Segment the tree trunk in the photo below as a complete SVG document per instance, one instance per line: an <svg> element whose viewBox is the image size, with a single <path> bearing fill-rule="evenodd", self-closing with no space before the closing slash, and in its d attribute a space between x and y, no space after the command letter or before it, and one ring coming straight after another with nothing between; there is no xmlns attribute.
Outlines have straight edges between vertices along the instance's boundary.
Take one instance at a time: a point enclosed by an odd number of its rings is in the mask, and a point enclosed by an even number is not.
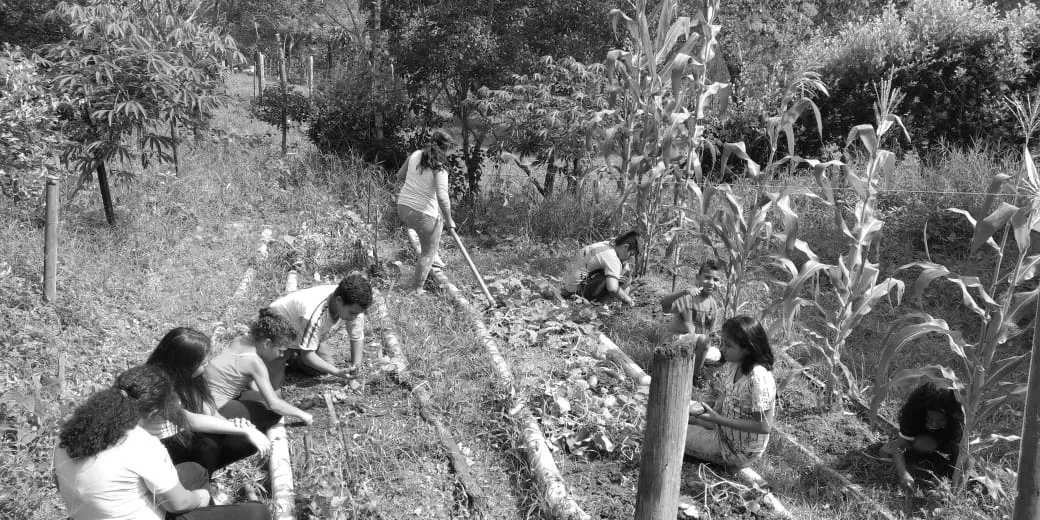
<svg viewBox="0 0 1040 520"><path fill-rule="evenodd" d="M558 169L556 165L555 156L555 150L551 150L546 165L546 171L544 183L545 192L542 194L547 198L551 197L553 193Z"/></svg>
<svg viewBox="0 0 1040 520"><path fill-rule="evenodd" d="M98 180L99 188L102 198L103 206L107 223L110 225L115 225L115 215L109 185L107 170L104 161L99 161L96 169Z"/></svg>
<svg viewBox="0 0 1040 520"><path fill-rule="evenodd" d="M377 77L380 69L382 48L381 11L382 0L373 0L371 20L372 32L372 46L370 58L371 68L371 82L373 105L374 138L377 149L381 148L384 138L382 100L379 95L380 82Z"/></svg>

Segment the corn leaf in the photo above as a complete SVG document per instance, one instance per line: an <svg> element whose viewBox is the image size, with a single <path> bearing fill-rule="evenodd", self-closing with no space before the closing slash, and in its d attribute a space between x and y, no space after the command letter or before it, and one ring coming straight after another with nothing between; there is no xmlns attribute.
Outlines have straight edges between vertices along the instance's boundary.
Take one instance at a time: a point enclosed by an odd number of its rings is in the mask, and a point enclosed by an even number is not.
<svg viewBox="0 0 1040 520"><path fill-rule="evenodd" d="M871 400L868 417L872 424L876 424L878 410L890 389L901 386L917 386L919 381L923 380L934 384L941 389L950 389L959 390L965 387L951 369L938 365L931 365L919 368L898 370L886 383L875 385L874 394Z"/></svg>
<svg viewBox="0 0 1040 520"><path fill-rule="evenodd" d="M931 334L938 334L946 337L948 347L958 356L963 359L967 359L965 348L967 344L960 332L950 329L946 321L924 313L911 313L891 323L881 344L878 378L883 377L898 350L908 343Z"/></svg>
<svg viewBox="0 0 1040 520"><path fill-rule="evenodd" d="M992 206L1001 192L1002 187L1005 182L1014 177L1006 174L995 174L992 179L986 191L987 194L981 211L982 214L989 214Z"/></svg>
<svg viewBox="0 0 1040 520"><path fill-rule="evenodd" d="M1003 442L1017 442L1021 440L1021 437L1017 435L1004 435L993 433L982 437L972 438L969 443L975 452L981 451Z"/></svg>
<svg viewBox="0 0 1040 520"><path fill-rule="evenodd" d="M1036 167L1027 144L1023 144L1023 160L1026 170L1026 174L1023 178L1019 188L1019 192L1031 197L1035 197L1040 196L1040 179L1038 175Z"/></svg>
<svg viewBox="0 0 1040 520"><path fill-rule="evenodd" d="M1005 395L987 400L981 405L979 410L975 417L976 422L980 422L985 420L1002 406L1014 400L1025 398L1028 387L1026 383L1022 383L1015 386L1013 390Z"/></svg>
<svg viewBox="0 0 1040 520"><path fill-rule="evenodd" d="M1028 362L1030 357L1030 351L1017 356L1008 357L995 363L991 366L989 375L983 384L982 389L986 389L991 388L997 384L1009 374L1016 370L1024 364Z"/></svg>
<svg viewBox="0 0 1040 520"><path fill-rule="evenodd" d="M750 158L746 151L745 143L743 141L734 143L724 143L721 161L721 171L724 176L730 155L735 155L739 158L745 161L747 165L746 169L747 175L756 181L760 174L760 168L758 164Z"/></svg>
<svg viewBox="0 0 1040 520"><path fill-rule="evenodd" d="M872 125L868 124L862 124L852 128L847 138L846 148L852 144L856 139L860 140L872 156L876 155L878 148L878 139L876 134Z"/></svg>
<svg viewBox="0 0 1040 520"><path fill-rule="evenodd" d="M1030 250L1031 234L1033 228L1037 220L1037 216L1031 207L1026 207L1017 210L1011 220L1011 224L1015 239L1018 246L1019 254L1019 259L1024 259Z"/></svg>
<svg viewBox="0 0 1040 520"><path fill-rule="evenodd" d="M999 207L987 216L980 222L976 223L969 213L963 210L957 209L949 209L951 211L965 216L974 227L974 232L970 248L971 253L977 252L983 244L989 244L993 247L998 247L992 236L1002 229L1003 229L1020 209L1015 206L1002 201Z"/></svg>

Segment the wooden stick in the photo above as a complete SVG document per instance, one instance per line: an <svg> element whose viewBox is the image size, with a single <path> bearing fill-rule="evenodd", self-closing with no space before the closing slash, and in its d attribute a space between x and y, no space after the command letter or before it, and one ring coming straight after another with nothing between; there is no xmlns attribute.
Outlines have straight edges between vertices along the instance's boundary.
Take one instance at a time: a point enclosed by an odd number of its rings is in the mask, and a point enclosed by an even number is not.
<svg viewBox="0 0 1040 520"><path fill-rule="evenodd" d="M597 357L604 357L615 363L624 371L627 376L632 378L638 385L651 385L651 379L649 375L611 340L605 335L601 333L598 337L599 341L599 346L596 351Z"/></svg>
<svg viewBox="0 0 1040 520"><path fill-rule="evenodd" d="M479 518L486 518L489 513L489 501L470 471L468 462L451 432L443 423L439 415L432 411L430 390L426 381L416 382L409 372L398 339L389 326L388 312L381 294L377 289L374 293L374 302L375 316L381 324L383 349L396 364L403 368L396 373L397 382L410 390L411 394L418 401L420 416L434 427L441 443L447 452L458 480L469 501L469 509Z"/></svg>
<svg viewBox="0 0 1040 520"><path fill-rule="evenodd" d="M284 418L268 430L267 434L272 446L269 465L272 498L274 502L274 520L295 520L295 498L291 462L288 446L288 440L284 424Z"/></svg>
<svg viewBox="0 0 1040 520"><path fill-rule="evenodd" d="M341 424L336 413L334 403L331 394L328 392L324 392L324 399L327 406L331 422L333 426L337 427L341 426Z"/></svg>
<svg viewBox="0 0 1040 520"><path fill-rule="evenodd" d="M454 229L448 229L451 235L458 246L478 283L488 301L488 305L492 307L496 305L496 301L492 296L488 288L469 254L459 236Z"/></svg>
<svg viewBox="0 0 1040 520"><path fill-rule="evenodd" d="M44 259L44 299L49 302L54 302L56 298L57 257L58 241L59 199L58 180L53 177L49 177L46 182L45 190L46 194L45 254Z"/></svg>
<svg viewBox="0 0 1040 520"><path fill-rule="evenodd" d="M692 391L694 353L685 347L658 347L655 352L653 362L654 377L650 387L649 403L647 409L645 437L640 465L635 514L636 520L672 519L678 509L682 464L687 428L689 397Z"/></svg>

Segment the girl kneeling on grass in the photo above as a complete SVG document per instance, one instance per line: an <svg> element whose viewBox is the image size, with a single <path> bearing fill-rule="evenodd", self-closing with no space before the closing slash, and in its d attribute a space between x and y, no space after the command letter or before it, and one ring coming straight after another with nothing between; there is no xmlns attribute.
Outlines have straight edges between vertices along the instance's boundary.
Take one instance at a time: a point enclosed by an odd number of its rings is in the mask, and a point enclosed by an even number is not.
<svg viewBox="0 0 1040 520"><path fill-rule="evenodd" d="M892 462L900 487L912 493L915 481L910 469L923 475L933 475L937 477L949 477L953 474L958 457L964 421L963 409L953 389L943 389L930 382L917 387L909 396L898 414L899 431L897 436L884 446L883 451L892 456Z"/></svg>
<svg viewBox="0 0 1040 520"><path fill-rule="evenodd" d="M227 406L218 412L206 378L202 377L210 354L211 346L209 337L195 329L180 327L167 332L145 364L161 369L170 380L175 394L179 397L183 410L183 422L170 415L156 415L146 423L145 429L162 440L174 463L190 461L199 463L210 473L258 452L265 457L270 449L270 443L266 435L253 424L248 408Z"/></svg>
<svg viewBox="0 0 1040 520"><path fill-rule="evenodd" d="M254 503L210 507L211 497L205 486L209 475L196 463L174 465L162 444L140 426L149 418L161 414L173 414L178 408L175 396L165 375L155 367L139 366L120 373L112 387L95 393L76 409L70 419L62 425L54 456L54 477L69 515L74 520L132 519L137 520L190 519L194 520L225 519L259 520L271 518L264 504Z"/></svg>
<svg viewBox="0 0 1040 520"><path fill-rule="evenodd" d="M722 387L714 408L702 403L691 403L685 449L686 454L704 460L735 468L747 467L765 452L774 418L776 387L772 371L774 358L767 334L761 324L750 316L742 315L728 319L721 328L722 351L725 363L719 372Z"/></svg>
<svg viewBox="0 0 1040 520"><path fill-rule="evenodd" d="M236 416L249 416L258 429L265 430L277 422L282 415L297 417L309 426L313 420L312 415L299 409L280 398L273 388L265 362L281 357L287 349L295 344L296 330L293 324L285 318L272 312L269 307L260 310L258 319L251 325L248 334L235 337L226 351L215 357L205 368L205 375L214 399L214 404L225 416L230 413ZM258 391L249 390L251 384L255 384Z"/></svg>

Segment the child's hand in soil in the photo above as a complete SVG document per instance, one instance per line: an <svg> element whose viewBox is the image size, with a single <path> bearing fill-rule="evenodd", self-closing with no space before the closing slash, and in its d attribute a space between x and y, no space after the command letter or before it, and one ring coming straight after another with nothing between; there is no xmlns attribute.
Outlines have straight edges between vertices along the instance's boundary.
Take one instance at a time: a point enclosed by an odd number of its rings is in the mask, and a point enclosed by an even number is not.
<svg viewBox="0 0 1040 520"><path fill-rule="evenodd" d="M304 424L308 426L312 425L313 421L313 416L309 413L304 412L296 417L301 420Z"/></svg>
<svg viewBox="0 0 1040 520"><path fill-rule="evenodd" d="M899 484L901 488L909 494L914 493L914 479L909 472L904 471L902 475L899 476Z"/></svg>

